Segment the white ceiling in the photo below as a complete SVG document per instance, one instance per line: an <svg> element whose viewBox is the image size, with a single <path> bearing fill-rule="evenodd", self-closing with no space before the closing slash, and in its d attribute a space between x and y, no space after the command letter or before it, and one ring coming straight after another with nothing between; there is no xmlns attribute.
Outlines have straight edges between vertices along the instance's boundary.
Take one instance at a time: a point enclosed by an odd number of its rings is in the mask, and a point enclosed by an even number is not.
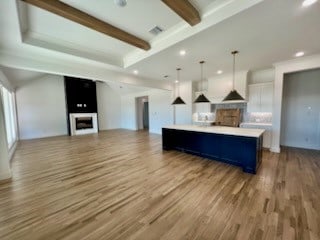
<svg viewBox="0 0 320 240"><path fill-rule="evenodd" d="M15 87L17 87L27 83L28 81L32 80L37 79L45 75L44 73L32 71L25 70L12 68L4 67L2 65L1 70L10 81L13 85Z"/></svg>
<svg viewBox="0 0 320 240"><path fill-rule="evenodd" d="M237 70L253 70L271 68L273 63L287 60L293 58L296 51L303 51L308 55L320 53L320 3L316 4L308 9L301 7L301 0L289 0L273 1L269 0L257 5L203 31L193 36L170 47L159 53L132 65L129 69L138 69L141 74L147 76L152 76L161 79L165 75L176 76L175 71L176 67L182 67L181 80L199 80L200 76L200 67L198 62L205 59L204 72L205 76L215 76L217 71L221 70L227 73L232 71L232 50L239 50L236 65ZM179 49L184 49L188 52L183 58L179 54Z"/></svg>
<svg viewBox="0 0 320 240"><path fill-rule="evenodd" d="M98 79L111 81L114 79L103 79L107 71L114 71L125 75L125 79L134 85L141 78L165 81L163 75L169 75L169 81L176 77L175 67L182 67L181 80L198 80L200 75L199 60L205 60L204 73L206 77L215 76L217 70L222 70L227 74L231 72L232 57L230 52L235 49L240 51L236 66L238 70L253 70L273 67L272 63L291 59L296 51L305 51L307 56L320 53L320 26L319 22L320 8L320 1L308 8L301 8L302 0L283 0L279 1L265 0L191 0L201 14L202 22L194 27L190 26L159 0L128 0L127 6L123 8L116 6L112 0L105 1L97 0L64 0L62 1L136 35L150 42L152 48L148 51L141 50L132 46L20 1L0 0L0 11L5 14L0 14L0 64L10 67L27 69L35 71L59 73L59 68L52 69L50 64L46 64L43 59L67 63L75 68L80 63L92 69L86 77L91 76L94 80L96 72L95 67L100 70ZM156 37L147 32L157 24L166 30ZM23 60L15 61L5 59L4 53L8 53L18 58L37 60L34 64L30 61ZM24 78L28 80L30 74L22 74L18 72L15 76L11 74L12 78ZM183 57L179 56L180 49L185 49L188 53ZM131 75L134 69L140 70L138 76ZM10 69L6 68L5 72L10 76Z"/></svg>
<svg viewBox="0 0 320 240"><path fill-rule="evenodd" d="M137 92L141 92L149 90L151 88L142 87L138 87L126 84L123 84L115 82L110 82L106 83L97 83L100 84L107 84L112 90L120 95L125 95Z"/></svg>

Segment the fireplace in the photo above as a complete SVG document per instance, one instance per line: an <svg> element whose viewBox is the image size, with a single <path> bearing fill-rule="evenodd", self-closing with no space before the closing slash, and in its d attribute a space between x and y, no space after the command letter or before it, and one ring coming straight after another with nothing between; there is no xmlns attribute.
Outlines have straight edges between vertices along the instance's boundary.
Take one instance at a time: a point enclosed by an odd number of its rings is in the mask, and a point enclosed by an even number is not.
<svg viewBox="0 0 320 240"><path fill-rule="evenodd" d="M92 133L96 133L98 132L97 121L97 113L74 113L70 114L70 123L71 135L79 135Z"/></svg>
<svg viewBox="0 0 320 240"><path fill-rule="evenodd" d="M76 130L83 129L88 129L93 128L93 124L92 117L76 117L75 120Z"/></svg>

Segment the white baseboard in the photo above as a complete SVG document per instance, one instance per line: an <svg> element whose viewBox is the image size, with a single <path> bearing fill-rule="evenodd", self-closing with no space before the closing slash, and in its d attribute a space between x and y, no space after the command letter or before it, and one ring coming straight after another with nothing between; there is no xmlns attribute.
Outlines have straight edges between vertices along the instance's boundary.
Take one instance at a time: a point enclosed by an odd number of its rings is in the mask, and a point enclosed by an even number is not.
<svg viewBox="0 0 320 240"><path fill-rule="evenodd" d="M18 142L17 140L9 150L8 153L9 161L11 161L15 152L17 147Z"/></svg>
<svg viewBox="0 0 320 240"><path fill-rule="evenodd" d="M280 147L272 147L271 146L270 151L276 153L280 153L281 151Z"/></svg>

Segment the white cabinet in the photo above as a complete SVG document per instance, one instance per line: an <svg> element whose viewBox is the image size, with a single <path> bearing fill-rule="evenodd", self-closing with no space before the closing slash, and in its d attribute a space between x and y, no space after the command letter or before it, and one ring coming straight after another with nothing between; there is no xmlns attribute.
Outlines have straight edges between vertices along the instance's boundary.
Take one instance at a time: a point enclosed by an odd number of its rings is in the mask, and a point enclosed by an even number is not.
<svg viewBox="0 0 320 240"><path fill-rule="evenodd" d="M247 128L260 129L264 129L265 131L263 135L263 147L266 148L271 148L272 138L272 124L266 123L241 123L240 126L240 128Z"/></svg>
<svg viewBox="0 0 320 240"><path fill-rule="evenodd" d="M248 90L249 88L249 94L247 107L247 111L250 112L272 112L273 94L273 82L268 82L270 83L253 84L249 85Z"/></svg>

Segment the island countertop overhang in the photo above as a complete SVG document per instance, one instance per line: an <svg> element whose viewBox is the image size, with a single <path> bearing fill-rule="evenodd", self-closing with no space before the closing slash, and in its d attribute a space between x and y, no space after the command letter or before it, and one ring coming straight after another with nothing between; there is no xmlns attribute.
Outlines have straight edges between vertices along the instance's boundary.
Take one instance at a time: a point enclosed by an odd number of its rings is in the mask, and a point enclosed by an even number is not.
<svg viewBox="0 0 320 240"><path fill-rule="evenodd" d="M221 134L228 135L236 136L251 137L258 138L266 131L263 129L256 129L238 128L234 127L216 126L206 126L186 125L168 125L170 126L165 126L162 128L168 129L172 129L186 131L200 132L207 133Z"/></svg>

